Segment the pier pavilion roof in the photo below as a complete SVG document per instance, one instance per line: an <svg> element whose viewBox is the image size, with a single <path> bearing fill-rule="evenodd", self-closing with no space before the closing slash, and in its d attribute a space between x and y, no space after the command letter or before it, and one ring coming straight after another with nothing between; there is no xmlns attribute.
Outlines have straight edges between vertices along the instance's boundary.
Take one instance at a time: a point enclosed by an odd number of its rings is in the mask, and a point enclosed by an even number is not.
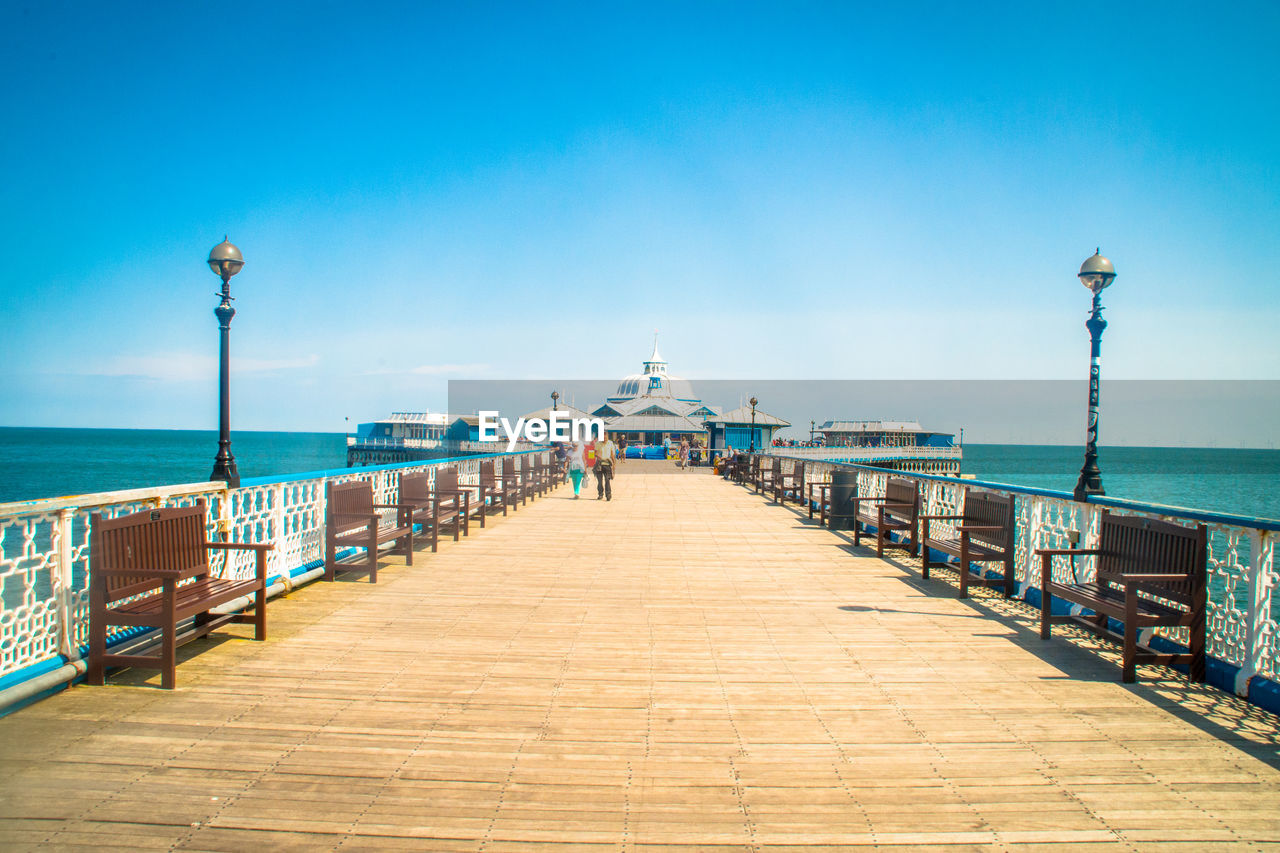
<svg viewBox="0 0 1280 853"><path fill-rule="evenodd" d="M775 426L780 428L792 426L789 422L756 408L753 421L751 406L742 406L734 410L705 418L707 424L749 425L753 423L758 427L763 426Z"/></svg>

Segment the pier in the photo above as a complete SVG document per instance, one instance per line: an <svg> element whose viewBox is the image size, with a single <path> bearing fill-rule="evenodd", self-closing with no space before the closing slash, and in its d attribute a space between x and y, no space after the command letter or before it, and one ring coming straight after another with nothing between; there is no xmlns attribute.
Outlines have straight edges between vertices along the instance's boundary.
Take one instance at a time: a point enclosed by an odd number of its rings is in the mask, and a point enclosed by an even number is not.
<svg viewBox="0 0 1280 853"><path fill-rule="evenodd" d="M873 551L703 470L680 472L669 464L630 461L621 466L610 503L561 488L456 543L419 551L412 567L386 557L377 582L311 583L271 602L265 644L218 636L181 647L178 690L162 691L153 672L123 672L104 688L74 687L0 719L0 844L7 850L39 845L187 849L332 849L529 850L552 844L575 850L900 848L1019 849L1059 843L1120 850L1280 842L1280 732L1274 715L1240 698L1157 667L1143 667L1138 685L1120 684L1114 656L1066 628L1049 643L1038 639L1036 608L980 590L961 601L945 571L926 582L902 551L877 560Z"/></svg>

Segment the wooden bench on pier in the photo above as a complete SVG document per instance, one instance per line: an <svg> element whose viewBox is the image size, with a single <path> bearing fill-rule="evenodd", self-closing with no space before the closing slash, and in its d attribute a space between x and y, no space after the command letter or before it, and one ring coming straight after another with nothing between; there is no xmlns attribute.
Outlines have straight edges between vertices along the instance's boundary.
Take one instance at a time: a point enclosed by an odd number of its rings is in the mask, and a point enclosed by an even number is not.
<svg viewBox="0 0 1280 853"><path fill-rule="evenodd" d="M930 567L945 565L930 561L930 548L958 558L959 598L967 598L969 585L1002 586L1006 598L1014 594L1014 548L1015 518L1013 497L971 489L965 489L961 514L951 515L921 515L922 577L928 580ZM997 579L988 578L984 567L990 563L1002 564L1002 576ZM931 522L942 520L956 522L953 533L940 532ZM969 570L972 563L980 564L976 576Z"/></svg>
<svg viewBox="0 0 1280 853"><path fill-rule="evenodd" d="M509 456L502 459L500 471L496 476L501 480L503 488L514 490L515 497L522 507L530 497L526 479L516 467L514 459Z"/></svg>
<svg viewBox="0 0 1280 853"><path fill-rule="evenodd" d="M810 481L806 486L806 502L809 518L813 519L815 510L819 512L819 525L825 527L830 508L830 491L833 484L829 481Z"/></svg>
<svg viewBox="0 0 1280 853"><path fill-rule="evenodd" d="M765 464L762 457L757 457L757 465L755 469L754 483L756 493L771 492L782 477L782 461L780 457L774 456L769 464Z"/></svg>
<svg viewBox="0 0 1280 853"><path fill-rule="evenodd" d="M333 581L337 570L367 573L371 582L376 583L379 545L386 542L396 543L390 551L404 554L407 565L412 565L412 523L404 523L403 512L407 507L402 504L373 504L371 483L357 480L340 483L330 482L326 488L326 538L325 581ZM362 560L338 563L338 548L352 546L364 549ZM396 525L382 526L379 509L394 509L398 510Z"/></svg>
<svg viewBox="0 0 1280 853"><path fill-rule="evenodd" d="M471 489L459 487L457 469L451 466L443 466L435 469L433 487L431 473L426 471L400 475L399 484L399 500L402 507L399 524L404 525L421 524L424 533L430 537L432 551L437 552L440 531L447 526L452 529L454 541L458 541L460 533L469 536L469 519L472 509L470 502Z"/></svg>
<svg viewBox="0 0 1280 853"><path fill-rule="evenodd" d="M795 460L789 472L778 474L773 485L774 497L775 502L785 504L787 500L792 500L798 504L805 501L805 464Z"/></svg>
<svg viewBox="0 0 1280 853"><path fill-rule="evenodd" d="M882 557L886 543L892 545L890 531L905 531L908 535L907 550L914 556L918 551L919 490L917 482L905 478L889 477L884 497L853 497L856 507L853 528L855 546L860 544L861 532L860 523L874 526L876 530L877 555Z"/></svg>
<svg viewBox="0 0 1280 853"><path fill-rule="evenodd" d="M477 490L477 502L481 511L480 517L482 528L488 509L495 509L499 504L505 517L509 508L518 508L520 493L519 484L503 478L501 474L495 473L495 463L493 459L487 459L480 462Z"/></svg>
<svg viewBox="0 0 1280 853"><path fill-rule="evenodd" d="M176 648L180 644L205 635L227 623L253 623L255 640L266 640L266 555L273 545L207 541L205 507L203 499L194 506L146 510L117 518L105 518L97 512L91 516L90 543L90 634L87 682L102 685L108 665L159 669L164 690L176 687ZM107 653L106 641L108 625L153 628L160 630L159 655ZM256 560L254 577L244 579L224 578L214 575L208 563L208 550L253 550ZM242 598L252 598L252 613L212 613L212 609Z"/></svg>
<svg viewBox="0 0 1280 853"><path fill-rule="evenodd" d="M1207 537L1205 525L1190 527L1143 517L1114 515L1102 510L1098 549L1036 549L1041 558L1041 638L1049 639L1053 622L1074 621L1098 635L1122 644L1122 680L1127 683L1136 681L1136 663L1187 664L1191 682L1204 682L1207 579ZM1188 653L1162 653L1139 643L1138 632L1143 628L1185 626L1191 632ZM1092 581L1063 583L1052 580L1052 557L1068 556L1074 576L1076 556L1095 556L1097 564L1096 578ZM1052 614L1052 597L1058 597L1091 610L1095 616ZM1123 622L1123 633L1110 630L1109 618Z"/></svg>

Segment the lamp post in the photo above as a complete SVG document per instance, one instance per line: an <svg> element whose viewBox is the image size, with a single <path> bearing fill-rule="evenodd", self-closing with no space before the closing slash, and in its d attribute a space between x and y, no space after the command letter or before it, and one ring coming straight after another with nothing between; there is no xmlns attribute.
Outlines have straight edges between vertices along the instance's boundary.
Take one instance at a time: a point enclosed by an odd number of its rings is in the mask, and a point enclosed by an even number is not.
<svg viewBox="0 0 1280 853"><path fill-rule="evenodd" d="M220 295L221 301L214 311L220 330L220 376L219 387L220 401L219 446L210 480L226 481L230 487L238 487L240 480L235 461L230 448L229 383L229 333L230 323L235 314L229 289L230 278L240 271L244 264L241 251L224 237L224 241L211 250L208 260L209 267L221 278L222 286Z"/></svg>
<svg viewBox="0 0 1280 853"><path fill-rule="evenodd" d="M751 427L749 435L750 453L754 453L755 449L755 422L756 406L758 402L757 398L753 396L749 401L751 408Z"/></svg>
<svg viewBox="0 0 1280 853"><path fill-rule="evenodd" d="M553 404L553 411L557 409L559 395L558 391L554 391L550 394Z"/></svg>
<svg viewBox="0 0 1280 853"><path fill-rule="evenodd" d="M1100 249L1082 263L1078 276L1083 284L1093 292L1092 311L1086 325L1091 337L1091 353L1086 447L1084 463L1074 491L1074 500L1083 501L1089 496L1105 494L1100 477L1100 471L1097 460L1097 450L1100 371L1100 344L1101 336L1107 325L1101 314L1102 308L1100 301L1101 291L1111 284L1116 274L1112 262L1100 255Z"/></svg>
<svg viewBox="0 0 1280 853"><path fill-rule="evenodd" d="M816 424L816 420L811 420L810 440L810 444L813 444L814 440L814 436Z"/></svg>

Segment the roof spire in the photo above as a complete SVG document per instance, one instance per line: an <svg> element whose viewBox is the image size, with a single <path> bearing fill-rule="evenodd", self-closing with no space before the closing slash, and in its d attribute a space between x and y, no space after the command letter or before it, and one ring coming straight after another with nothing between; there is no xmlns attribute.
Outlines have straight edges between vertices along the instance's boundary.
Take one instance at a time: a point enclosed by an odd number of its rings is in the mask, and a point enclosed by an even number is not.
<svg viewBox="0 0 1280 853"><path fill-rule="evenodd" d="M664 363L662 358L658 350L658 337L659 331L656 327L654 330L654 344L652 353L647 362L651 364Z"/></svg>

